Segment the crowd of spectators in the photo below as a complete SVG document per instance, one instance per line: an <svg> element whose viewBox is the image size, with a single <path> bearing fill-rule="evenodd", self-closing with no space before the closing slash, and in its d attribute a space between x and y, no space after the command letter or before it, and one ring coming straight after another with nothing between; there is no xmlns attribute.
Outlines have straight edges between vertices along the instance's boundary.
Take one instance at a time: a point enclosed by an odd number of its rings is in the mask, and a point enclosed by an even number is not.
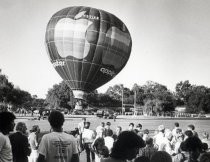
<svg viewBox="0 0 210 162"><path fill-rule="evenodd" d="M42 136L41 140L38 140L40 129L38 125L33 125L28 134L25 122L18 122L15 128L15 115L10 112L0 112L0 162L80 162L78 161L85 162L210 162L210 146L209 133L205 131L199 136L196 131L195 126L191 124L182 129L177 121L174 124L174 128L171 130L167 128L163 125L159 125L152 135L148 129L143 129L143 125L139 124L129 123L127 129L123 130L121 126L117 126L115 130L111 130L111 122L101 122L94 130L90 129L91 123L84 118L82 120L74 130L70 132L63 131L63 125L65 121L64 115L58 111L52 111L48 117L48 121L51 127L50 132ZM82 152L86 154L85 161L80 158ZM14 127L16 131L14 133Z"/></svg>

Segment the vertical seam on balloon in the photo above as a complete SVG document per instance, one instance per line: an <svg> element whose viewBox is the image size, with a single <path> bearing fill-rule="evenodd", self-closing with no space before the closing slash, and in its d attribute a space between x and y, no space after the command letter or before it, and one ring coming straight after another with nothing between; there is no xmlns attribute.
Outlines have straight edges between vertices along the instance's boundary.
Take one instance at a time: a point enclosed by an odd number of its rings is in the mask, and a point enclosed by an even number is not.
<svg viewBox="0 0 210 162"><path fill-rule="evenodd" d="M70 68L69 70L69 66L67 66L68 71L70 75L70 79L73 80L73 78L74 78L72 74L74 72L71 72ZM68 18L69 13L71 9L73 10L75 8L73 8L69 9L69 10L66 16L66 19ZM71 83L68 84L73 85L74 88L75 86L75 85L73 81L71 82L70 80ZM69 60L68 61L66 56L65 59L67 64L67 60L68 62ZM72 60L73 66L74 64L74 60ZM73 69L72 71L74 71ZM73 46L72 45L72 47L73 47ZM72 49L72 51L73 51L73 50ZM72 88L72 87L71 86L71 88ZM66 20L65 20L65 21L66 21Z"/></svg>
<svg viewBox="0 0 210 162"><path fill-rule="evenodd" d="M82 77L83 75L82 75L83 74L83 64L85 61L84 61L84 52L85 52L86 41L85 41L85 43L84 43L84 51L83 51L82 63L81 63L82 69L81 69L81 73L80 73L80 89L84 89L84 87L83 86L85 85L81 83L83 82L83 77ZM86 40L86 36L85 36L85 40ZM85 8L85 7L84 7ZM83 85L83 86L82 86Z"/></svg>
<svg viewBox="0 0 210 162"><path fill-rule="evenodd" d="M94 58L95 55L93 55L93 58L91 62L91 66L90 66L87 78L88 80L90 72L91 71L92 65L95 65L93 64ZM98 24L100 24L99 29L99 35L100 33L101 19L101 14L102 16L101 11L102 10L98 10L99 14L100 14L100 18L99 19L100 23ZM98 68L97 71L96 70L95 74L89 82L92 82L92 79L93 81L98 71ZM97 47L98 43L99 37L98 35L97 43L95 45L95 51L93 52L98 51L96 49L98 46ZM92 86L94 87L90 89L96 89L97 86ZM94 83L93 85L95 85ZM99 66L100 66L100 65L99 64ZM87 83L87 80L86 81Z"/></svg>
<svg viewBox="0 0 210 162"><path fill-rule="evenodd" d="M110 15L105 12L104 14L106 14L109 19L109 21L107 21L107 24L110 24ZM97 83L98 79L100 81L102 77L103 76L102 74L100 78L99 76L96 81ZM103 64L102 65L103 61L101 60L100 66L98 70L101 68ZM104 83L104 80L101 84L102 86L105 82L106 84L107 79ZM104 47L107 49L104 51L107 51L108 47L109 46ZM106 38L106 34L105 33L105 38ZM99 87L99 84L96 86ZM101 59L103 57L102 55ZM109 78L109 80L110 80L110 79ZM105 39L105 40L106 40L106 39Z"/></svg>

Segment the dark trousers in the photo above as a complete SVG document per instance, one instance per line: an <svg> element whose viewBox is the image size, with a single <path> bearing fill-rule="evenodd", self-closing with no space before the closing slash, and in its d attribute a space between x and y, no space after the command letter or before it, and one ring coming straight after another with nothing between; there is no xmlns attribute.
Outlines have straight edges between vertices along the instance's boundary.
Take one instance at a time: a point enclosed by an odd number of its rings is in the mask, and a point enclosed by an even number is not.
<svg viewBox="0 0 210 162"><path fill-rule="evenodd" d="M95 160L95 155L91 148L91 143L84 143L84 148L86 152L87 162L91 162L94 160ZM92 161L91 161L90 157L91 155L92 159Z"/></svg>

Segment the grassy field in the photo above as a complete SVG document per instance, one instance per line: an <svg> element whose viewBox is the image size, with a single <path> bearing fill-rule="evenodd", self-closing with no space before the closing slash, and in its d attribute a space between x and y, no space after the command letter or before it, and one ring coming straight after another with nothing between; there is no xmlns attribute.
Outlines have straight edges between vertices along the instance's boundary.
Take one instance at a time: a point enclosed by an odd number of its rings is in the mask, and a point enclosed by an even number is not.
<svg viewBox="0 0 210 162"><path fill-rule="evenodd" d="M171 118L161 119L137 117L118 117L114 123L114 119L108 119L98 118L94 116L87 116L87 121L91 122L91 124L90 128L94 130L102 121L105 122L111 122L111 127L114 131L117 125L121 126L123 130L124 130L128 129L128 125L132 122L136 125L136 124L141 123L143 127L143 129L149 129L151 134L152 134L157 127L161 124L165 125L166 128L173 129L175 121L180 123L180 127L184 130L186 130L188 124L194 124L197 132L198 132L200 136L201 134L204 130L209 132L210 134L210 130L209 123L210 125L210 120L202 120L194 118L188 119L179 119ZM25 117L16 119L16 122L20 121L24 121L26 124L29 131L34 124L39 125L41 129L41 131L48 131L50 130L50 126L47 120L42 120L44 119L38 120L33 120L30 118L23 118ZM65 119L65 122L63 127L65 132L66 131L70 131L77 127L78 123L81 121L82 117L78 117L74 116L75 117L69 117Z"/></svg>

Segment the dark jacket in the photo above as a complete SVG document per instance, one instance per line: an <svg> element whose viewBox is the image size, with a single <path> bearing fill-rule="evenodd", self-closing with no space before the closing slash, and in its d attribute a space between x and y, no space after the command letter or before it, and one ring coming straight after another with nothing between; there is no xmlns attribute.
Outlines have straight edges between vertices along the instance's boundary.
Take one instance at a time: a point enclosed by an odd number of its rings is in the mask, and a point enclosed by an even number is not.
<svg viewBox="0 0 210 162"><path fill-rule="evenodd" d="M15 162L28 162L28 157L26 156L29 156L31 152L30 146L28 140L27 136L23 135L21 132L18 132L14 133L9 136L12 148L13 160Z"/></svg>

